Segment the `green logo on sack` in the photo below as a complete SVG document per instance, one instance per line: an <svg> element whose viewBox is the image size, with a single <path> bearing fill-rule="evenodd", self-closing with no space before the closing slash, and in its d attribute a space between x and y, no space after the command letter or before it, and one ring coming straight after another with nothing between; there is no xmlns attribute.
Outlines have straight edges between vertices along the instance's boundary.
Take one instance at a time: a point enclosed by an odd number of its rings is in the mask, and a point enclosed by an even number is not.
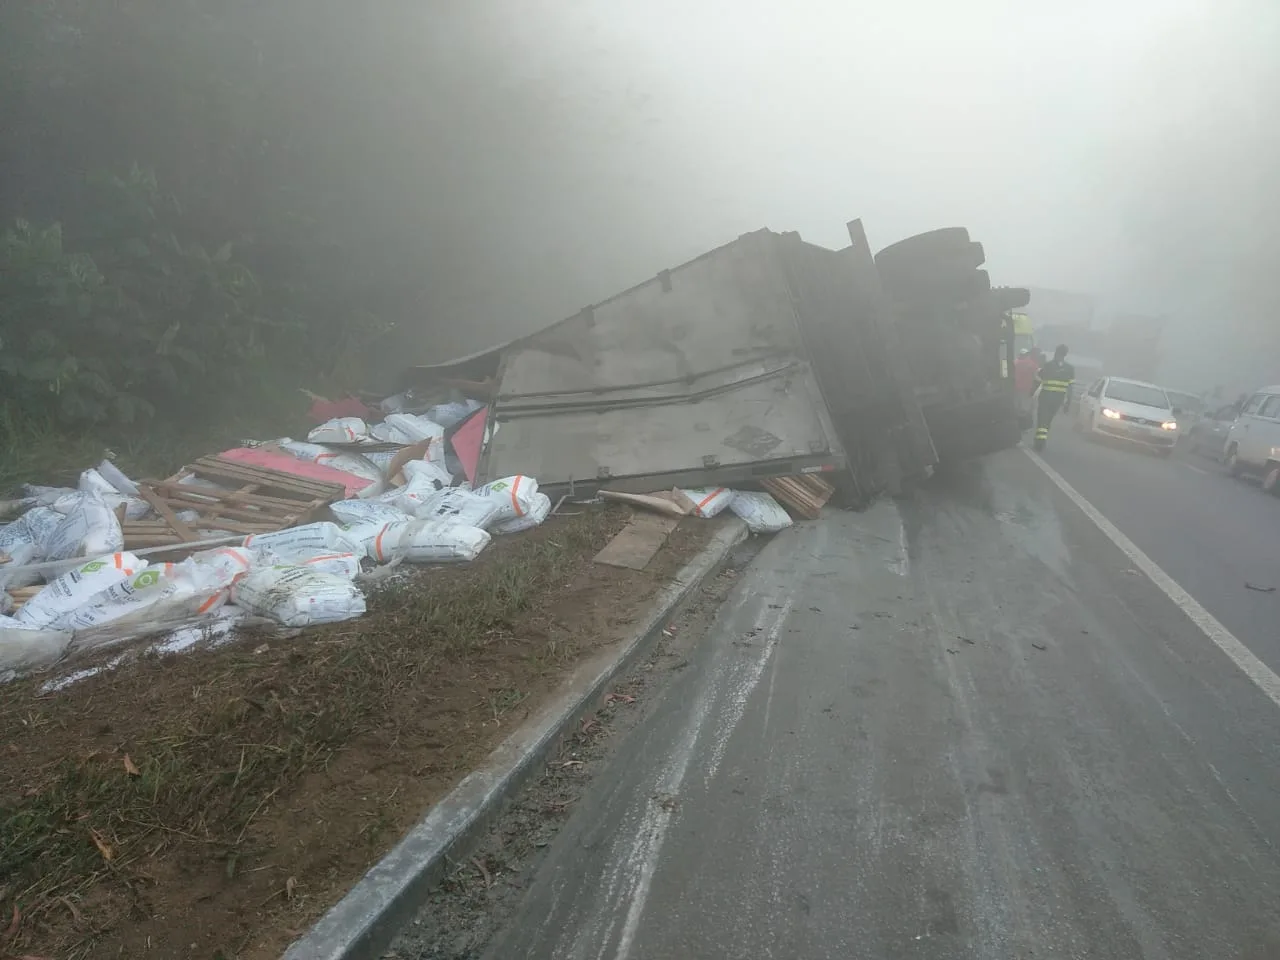
<svg viewBox="0 0 1280 960"><path fill-rule="evenodd" d="M134 587L140 589L152 586L159 582L161 578L160 572L155 570L147 570L138 575L132 582Z"/></svg>
<svg viewBox="0 0 1280 960"><path fill-rule="evenodd" d="M79 569L81 573L91 573L103 569L106 565L106 561L98 560L86 564Z"/></svg>

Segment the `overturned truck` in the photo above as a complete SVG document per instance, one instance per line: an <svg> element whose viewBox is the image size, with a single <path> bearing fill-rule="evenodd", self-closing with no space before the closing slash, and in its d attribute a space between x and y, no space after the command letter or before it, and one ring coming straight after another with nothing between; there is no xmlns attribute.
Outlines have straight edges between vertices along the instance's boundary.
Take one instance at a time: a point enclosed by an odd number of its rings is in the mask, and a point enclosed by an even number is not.
<svg viewBox="0 0 1280 960"><path fill-rule="evenodd" d="M643 493L675 486L741 486L773 477L822 472L856 505L942 463L1016 444L1018 434L1012 391L1001 356L1009 295L991 289L981 270L981 248L962 230L923 235L881 252L885 267L873 258L860 222L849 223L850 246L835 251L806 242L797 234L757 230L527 337L460 361L413 370L417 382L485 383L489 436L478 467L480 480L522 473L537 476L542 489L586 494L599 488ZM961 260L980 278L958 277Z"/></svg>

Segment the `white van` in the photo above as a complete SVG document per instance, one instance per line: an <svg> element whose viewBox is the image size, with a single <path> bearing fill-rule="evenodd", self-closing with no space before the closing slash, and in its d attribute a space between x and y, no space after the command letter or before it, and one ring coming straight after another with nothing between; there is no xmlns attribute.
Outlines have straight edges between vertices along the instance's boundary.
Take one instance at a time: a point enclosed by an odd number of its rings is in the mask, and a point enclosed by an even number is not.
<svg viewBox="0 0 1280 960"><path fill-rule="evenodd" d="M1226 444L1227 464L1233 475L1253 474L1261 477L1263 489L1280 497L1280 384L1262 389L1255 393L1244 406L1239 417L1229 431Z"/></svg>

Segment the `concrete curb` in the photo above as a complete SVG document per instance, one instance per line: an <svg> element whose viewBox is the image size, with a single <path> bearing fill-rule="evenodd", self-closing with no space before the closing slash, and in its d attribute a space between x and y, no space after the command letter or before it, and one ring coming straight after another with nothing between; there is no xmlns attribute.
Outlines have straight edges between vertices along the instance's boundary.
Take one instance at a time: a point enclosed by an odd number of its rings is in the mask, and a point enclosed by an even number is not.
<svg viewBox="0 0 1280 960"><path fill-rule="evenodd" d="M541 771L544 761L566 731L574 727L618 674L648 651L683 604L722 567L732 548L746 538L746 526L735 517L658 595L649 615L628 640L580 666L566 681L562 695L533 716L499 746L480 767L461 781L304 936L289 947L282 960L377 960L443 876L450 862L464 859L468 850L524 784Z"/></svg>

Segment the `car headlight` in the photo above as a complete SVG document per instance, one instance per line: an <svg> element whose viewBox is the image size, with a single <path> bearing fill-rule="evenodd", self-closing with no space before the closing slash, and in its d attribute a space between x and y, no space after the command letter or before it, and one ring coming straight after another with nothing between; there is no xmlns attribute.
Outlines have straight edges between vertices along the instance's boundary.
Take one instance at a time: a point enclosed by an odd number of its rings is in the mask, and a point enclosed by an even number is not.
<svg viewBox="0 0 1280 960"><path fill-rule="evenodd" d="M1161 424L1162 429L1168 431L1172 431L1177 429L1178 425L1176 421L1166 421Z"/></svg>
<svg viewBox="0 0 1280 960"><path fill-rule="evenodd" d="M1121 415L1118 411L1104 407L1101 411L1103 416L1109 419L1117 420L1121 419Z"/></svg>

